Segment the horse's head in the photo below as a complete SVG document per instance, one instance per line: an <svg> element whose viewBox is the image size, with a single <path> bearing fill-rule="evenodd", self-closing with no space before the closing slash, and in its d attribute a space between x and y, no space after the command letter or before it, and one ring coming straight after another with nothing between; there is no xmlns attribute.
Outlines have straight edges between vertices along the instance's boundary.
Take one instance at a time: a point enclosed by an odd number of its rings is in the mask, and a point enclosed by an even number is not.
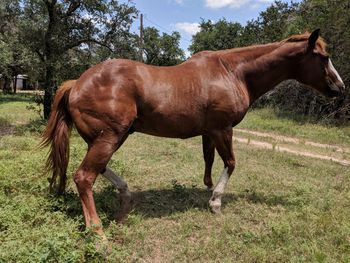
<svg viewBox="0 0 350 263"><path fill-rule="evenodd" d="M341 78L336 70L333 65L330 59L328 54L325 49L325 44L321 38L319 38L319 29L316 29L308 38L306 52L304 53L299 66L297 70L298 73L297 80L304 84L310 86L318 91L324 95L330 97L335 97L339 96L343 94L345 90L345 86Z"/></svg>

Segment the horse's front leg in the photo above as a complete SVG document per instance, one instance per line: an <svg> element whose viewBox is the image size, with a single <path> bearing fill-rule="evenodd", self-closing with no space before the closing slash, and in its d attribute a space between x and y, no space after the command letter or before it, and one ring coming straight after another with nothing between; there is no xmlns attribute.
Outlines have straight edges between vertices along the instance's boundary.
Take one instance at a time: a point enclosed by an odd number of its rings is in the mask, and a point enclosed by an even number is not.
<svg viewBox="0 0 350 263"><path fill-rule="evenodd" d="M212 167L215 155L215 145L213 140L209 137L203 134L202 138L203 154L205 162L204 182L204 183L207 187L208 190L213 190L213 185L211 173L212 169Z"/></svg>
<svg viewBox="0 0 350 263"><path fill-rule="evenodd" d="M215 143L215 146L218 152L224 163L224 168L222 172L218 182L213 191L213 193L209 203L212 212L216 213L220 213L221 207L221 200L224 190L229 179L235 167L235 160L233 151L232 146L232 127L228 127L228 128L222 131L213 132L211 137Z"/></svg>

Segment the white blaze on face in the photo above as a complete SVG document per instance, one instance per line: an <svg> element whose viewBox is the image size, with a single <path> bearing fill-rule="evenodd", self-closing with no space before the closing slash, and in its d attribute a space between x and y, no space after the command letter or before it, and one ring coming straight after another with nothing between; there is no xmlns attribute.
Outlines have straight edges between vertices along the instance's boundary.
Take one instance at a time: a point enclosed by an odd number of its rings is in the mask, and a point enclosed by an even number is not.
<svg viewBox="0 0 350 263"><path fill-rule="evenodd" d="M329 65L329 70L334 74L339 82L343 85L344 85L343 81L340 76L336 69L334 67L331 61L331 59L329 59L329 63L328 67Z"/></svg>

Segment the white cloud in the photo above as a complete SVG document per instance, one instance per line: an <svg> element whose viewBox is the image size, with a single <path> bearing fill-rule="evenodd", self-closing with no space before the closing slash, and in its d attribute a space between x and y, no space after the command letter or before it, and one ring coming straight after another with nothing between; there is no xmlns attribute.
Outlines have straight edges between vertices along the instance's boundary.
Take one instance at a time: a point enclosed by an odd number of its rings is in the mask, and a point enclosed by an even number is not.
<svg viewBox="0 0 350 263"><path fill-rule="evenodd" d="M180 22L175 24L175 28L179 30L187 33L191 35L193 35L200 31L199 23L198 23Z"/></svg>
<svg viewBox="0 0 350 263"><path fill-rule="evenodd" d="M191 57L191 52L188 50L183 51L185 52L185 57L187 58Z"/></svg>
<svg viewBox="0 0 350 263"><path fill-rule="evenodd" d="M218 9L226 7L234 8L238 8L246 4L250 0L206 0L206 6L213 9Z"/></svg>
<svg viewBox="0 0 350 263"><path fill-rule="evenodd" d="M251 6L253 6L260 3L267 3L275 1L273 0L205 0L206 4L206 7L214 9L227 8L240 8L249 4Z"/></svg>
<svg viewBox="0 0 350 263"><path fill-rule="evenodd" d="M172 0L177 4L182 5L184 2L184 0Z"/></svg>

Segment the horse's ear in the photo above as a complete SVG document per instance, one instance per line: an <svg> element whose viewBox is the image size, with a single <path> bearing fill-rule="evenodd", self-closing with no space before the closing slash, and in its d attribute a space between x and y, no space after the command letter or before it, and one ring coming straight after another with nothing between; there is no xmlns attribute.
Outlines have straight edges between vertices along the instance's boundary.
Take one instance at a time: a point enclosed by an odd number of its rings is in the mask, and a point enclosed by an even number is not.
<svg viewBox="0 0 350 263"><path fill-rule="evenodd" d="M308 39L308 48L312 50L315 48L316 42L319 37L320 29L317 29L313 31L310 35Z"/></svg>

